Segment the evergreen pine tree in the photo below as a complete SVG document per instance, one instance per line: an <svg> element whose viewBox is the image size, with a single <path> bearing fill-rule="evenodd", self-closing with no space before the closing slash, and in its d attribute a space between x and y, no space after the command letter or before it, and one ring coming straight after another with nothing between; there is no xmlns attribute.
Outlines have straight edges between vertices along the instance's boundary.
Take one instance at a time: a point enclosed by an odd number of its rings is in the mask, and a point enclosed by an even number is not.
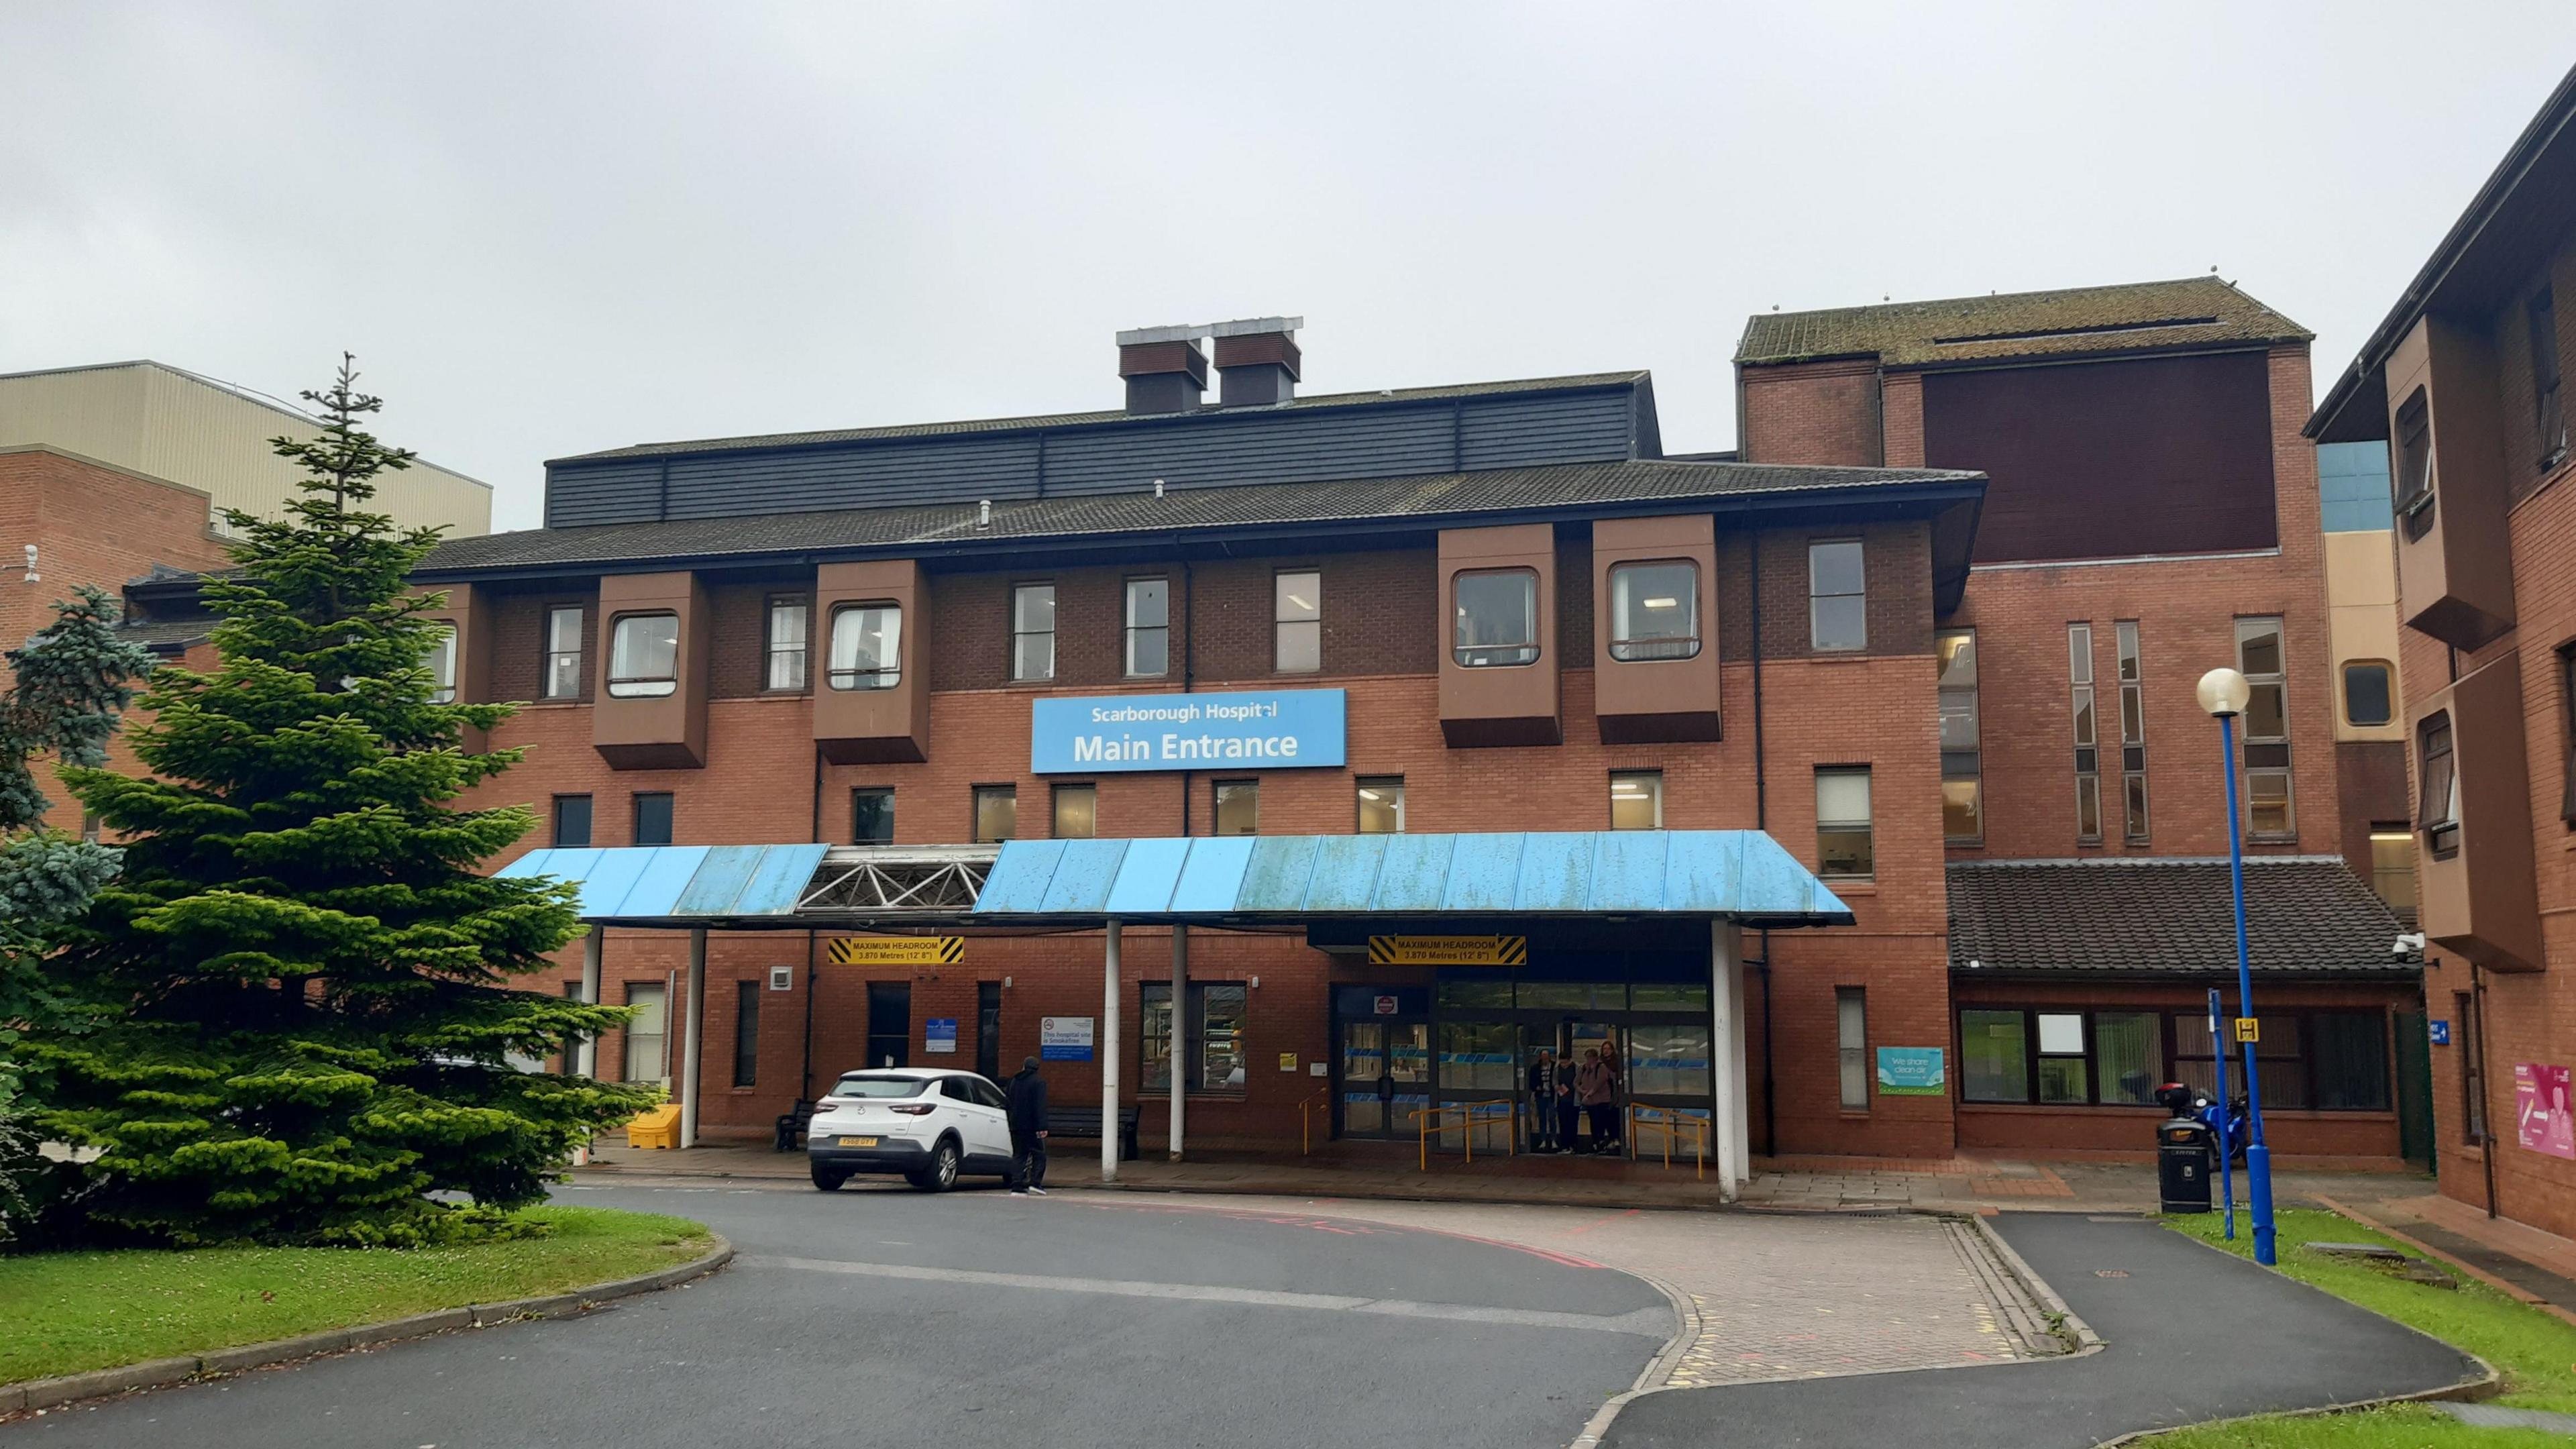
<svg viewBox="0 0 2576 1449"><path fill-rule="evenodd" d="M57 982L116 1017L83 1035L37 1032L27 1044L42 1127L70 1141L98 1146L87 1218L132 1238L180 1244L239 1241L402 1245L521 1230L506 1211L535 1201L578 1144L649 1103L653 1089L515 1070L507 1056L541 1057L621 1022L625 1013L512 986L580 930L563 884L487 877L476 868L534 826L527 808L455 809L451 801L519 760L515 750L465 754L461 732L498 725L510 706L436 702L428 667L440 597L410 594L405 580L437 540L367 509L380 474L405 467L413 454L382 446L360 423L377 409L346 358L331 389L306 395L326 421L317 440L273 439L273 450L309 474L280 521L231 512L237 568L206 583L219 664L210 674L165 667L142 702L154 718L127 737L149 778L67 768L71 788L125 839L125 864L51 962Z"/></svg>

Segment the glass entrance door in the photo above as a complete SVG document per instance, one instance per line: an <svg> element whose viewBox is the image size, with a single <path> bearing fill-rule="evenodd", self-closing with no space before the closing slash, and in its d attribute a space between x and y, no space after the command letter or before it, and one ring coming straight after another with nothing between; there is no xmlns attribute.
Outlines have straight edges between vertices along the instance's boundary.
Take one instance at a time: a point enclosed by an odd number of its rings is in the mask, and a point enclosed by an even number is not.
<svg viewBox="0 0 2576 1449"><path fill-rule="evenodd" d="M1341 1067L1343 1136L1370 1138L1399 1138L1413 1135L1418 1127L1410 1113L1429 1104L1430 1060L1428 1022L1377 1018L1344 1022Z"/></svg>
<svg viewBox="0 0 2576 1449"><path fill-rule="evenodd" d="M1577 1018L1566 1022L1566 1049L1561 1058L1576 1076L1579 1102L1588 1056L1594 1056L1613 1071L1606 1138L1590 1103L1580 1109L1577 1145L1587 1150L1600 1150L1606 1144L1621 1141L1624 1116L1631 1089L1627 1069L1625 1029L1615 1024Z"/></svg>

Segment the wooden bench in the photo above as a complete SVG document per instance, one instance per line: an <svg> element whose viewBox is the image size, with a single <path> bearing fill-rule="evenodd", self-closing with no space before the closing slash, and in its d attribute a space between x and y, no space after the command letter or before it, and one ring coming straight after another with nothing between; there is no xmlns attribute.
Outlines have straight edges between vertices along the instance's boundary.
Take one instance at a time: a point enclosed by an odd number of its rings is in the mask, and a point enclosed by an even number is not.
<svg viewBox="0 0 2576 1449"><path fill-rule="evenodd" d="M802 1140L816 1111L816 1102L800 1098L789 1113L778 1116L775 1120L774 1151L784 1153L798 1150L804 1145Z"/></svg>
<svg viewBox="0 0 2576 1449"><path fill-rule="evenodd" d="M1049 1139L1097 1139L1101 1137L1102 1111L1096 1106L1051 1106L1048 1115ZM1118 1152L1121 1160L1139 1159L1138 1134L1139 1108L1130 1106L1120 1108L1118 1114Z"/></svg>

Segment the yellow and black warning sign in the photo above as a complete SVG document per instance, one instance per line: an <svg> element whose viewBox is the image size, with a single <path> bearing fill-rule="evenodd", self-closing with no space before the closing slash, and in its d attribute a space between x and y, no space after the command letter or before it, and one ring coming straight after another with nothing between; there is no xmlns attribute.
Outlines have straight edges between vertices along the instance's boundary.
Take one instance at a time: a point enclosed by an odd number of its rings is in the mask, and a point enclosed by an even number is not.
<svg viewBox="0 0 2576 1449"><path fill-rule="evenodd" d="M834 938L827 943L827 954L832 963L846 965L905 965L956 964L963 960L965 939L957 936L857 936Z"/></svg>
<svg viewBox="0 0 2576 1449"><path fill-rule="evenodd" d="M1386 935L1369 937L1367 954L1372 965L1476 965L1523 966L1528 960L1526 936L1467 935L1447 936Z"/></svg>
<svg viewBox="0 0 2576 1449"><path fill-rule="evenodd" d="M2260 1038L2259 1019L2252 1017L2233 1018L2233 1042L2237 1044L2259 1044Z"/></svg>

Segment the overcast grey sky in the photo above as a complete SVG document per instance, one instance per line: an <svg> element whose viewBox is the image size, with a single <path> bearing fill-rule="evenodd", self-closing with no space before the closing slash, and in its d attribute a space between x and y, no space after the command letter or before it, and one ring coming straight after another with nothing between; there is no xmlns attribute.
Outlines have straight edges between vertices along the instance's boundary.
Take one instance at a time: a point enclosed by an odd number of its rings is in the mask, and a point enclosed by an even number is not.
<svg viewBox="0 0 2576 1449"><path fill-rule="evenodd" d="M1166 5L166 4L6 0L0 22L0 372L148 356L284 396L320 382L345 346L389 400L385 435L497 486L496 528L536 525L544 458L644 440L1114 406L1117 328L1302 313L1308 392L1651 367L1671 450L1732 444L1731 350L1748 313L2218 272L2316 331L2319 390L2338 372L2576 54L2566 1L2451 5Z"/></svg>

